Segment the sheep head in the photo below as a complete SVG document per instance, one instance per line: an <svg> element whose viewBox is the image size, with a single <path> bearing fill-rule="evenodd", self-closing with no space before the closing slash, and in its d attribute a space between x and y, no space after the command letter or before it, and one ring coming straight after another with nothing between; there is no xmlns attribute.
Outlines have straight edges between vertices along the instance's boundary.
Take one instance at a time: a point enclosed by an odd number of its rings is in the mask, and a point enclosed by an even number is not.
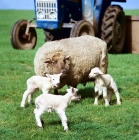
<svg viewBox="0 0 139 140"><path fill-rule="evenodd" d="M53 74L55 74L62 73L63 75L61 76L65 76L67 73L69 68L68 64L69 66L69 56L67 56L69 55L65 56L59 53L55 53L52 57L53 58L49 58L43 63L47 63L48 64L47 67L51 67L53 72Z"/></svg>
<svg viewBox="0 0 139 140"><path fill-rule="evenodd" d="M98 67L94 67L96 68L93 68L89 74L89 78L96 78L97 75L104 74Z"/></svg>
<svg viewBox="0 0 139 140"><path fill-rule="evenodd" d="M80 95L77 95L78 89L77 88L69 87L71 88L67 89L67 94L70 94L71 98L71 101L78 101L82 98L81 97Z"/></svg>

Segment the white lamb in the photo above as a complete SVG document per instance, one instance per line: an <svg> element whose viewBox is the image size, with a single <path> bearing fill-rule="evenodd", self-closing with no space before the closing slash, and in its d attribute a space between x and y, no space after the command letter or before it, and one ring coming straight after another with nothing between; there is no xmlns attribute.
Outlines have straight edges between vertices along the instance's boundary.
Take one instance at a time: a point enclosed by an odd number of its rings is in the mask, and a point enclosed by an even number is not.
<svg viewBox="0 0 139 140"><path fill-rule="evenodd" d="M40 118L41 116L45 111L50 112L54 109L60 118L62 122L62 126L63 126L65 131L68 131L67 118L65 114L65 111L69 103L73 100L80 100L81 96L77 95L77 93L78 89L72 87L68 89L67 88L67 93L64 95L60 95L46 94L42 94L36 98L35 102L36 108L35 107L34 112L37 124L39 128L43 128L42 123Z"/></svg>
<svg viewBox="0 0 139 140"><path fill-rule="evenodd" d="M27 83L27 90L24 92L21 104L21 107L25 107L25 103L27 96L28 98L28 103L31 103L32 99L32 94L33 94L39 90L39 89L42 90L43 93L47 93L51 91L51 89L58 87L60 83L60 77L62 74L61 72L60 74L56 74L50 75L51 74L46 74L46 77L40 76L33 76L28 79L26 83Z"/></svg>
<svg viewBox="0 0 139 140"><path fill-rule="evenodd" d="M111 99L112 93L114 92L116 96L117 100L117 104L120 105L121 105L120 97L117 86L114 80L111 75L107 74L103 74L101 70L97 67L96 67L92 69L89 75L89 78L93 78L95 79L94 84L95 82L94 89L96 94L97 92L97 95L95 97L94 105L98 105L98 99L100 95L103 95L103 97L105 101L105 106L109 106L109 103Z"/></svg>

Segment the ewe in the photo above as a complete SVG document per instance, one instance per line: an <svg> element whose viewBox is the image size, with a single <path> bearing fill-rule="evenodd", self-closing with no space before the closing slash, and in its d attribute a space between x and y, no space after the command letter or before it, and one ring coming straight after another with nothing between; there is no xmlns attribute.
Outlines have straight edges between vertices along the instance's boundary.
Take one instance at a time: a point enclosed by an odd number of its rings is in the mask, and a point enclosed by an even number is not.
<svg viewBox="0 0 139 140"><path fill-rule="evenodd" d="M43 93L47 93L51 91L51 89L58 87L60 83L60 77L62 74L63 73L57 74L49 75L51 74L46 74L47 77L37 76L38 75L30 77L27 81L26 84L27 82L27 90L24 92L21 104L21 107L25 107L25 103L27 96L28 98L28 103L31 103L32 99L32 94L33 94L39 90L39 89L42 90Z"/></svg>
<svg viewBox="0 0 139 140"><path fill-rule="evenodd" d="M36 108L35 107L34 112L37 124L39 128L42 128L42 123L40 118L41 116L45 111L50 112L54 109L60 118L62 122L62 126L63 126L65 131L68 131L67 118L65 114L65 111L69 103L73 100L80 100L81 96L77 95L77 93L78 89L72 87L68 89L67 88L67 93L64 95L63 96L61 95L45 94L42 94L36 98L35 102Z"/></svg>
<svg viewBox="0 0 139 140"><path fill-rule="evenodd" d="M112 93L114 92L116 96L117 100L117 104L120 105L121 105L120 97L117 86L114 80L111 75L107 74L103 74L101 70L97 67L96 67L92 69L89 75L89 78L93 78L95 79L94 84L95 82L95 88L94 86L95 93L97 93L96 97L95 98L94 104L97 105L98 105L98 99L100 95L103 95L103 97L105 101L105 106L109 106L109 103L111 99Z"/></svg>
<svg viewBox="0 0 139 140"><path fill-rule="evenodd" d="M84 36L83 36L72 38L63 39L58 41L53 41L45 43L42 47L40 47L36 53L34 60L34 70L36 74L36 75L40 75L43 76L47 73L48 74L56 74L61 72L66 74L62 76L59 88L60 88L66 85L74 87L77 87L78 84L85 84L90 81L88 74L89 74L91 69L96 66L100 68L103 73L107 73L108 60L107 45L104 41L98 38L92 36L86 35Z"/></svg>

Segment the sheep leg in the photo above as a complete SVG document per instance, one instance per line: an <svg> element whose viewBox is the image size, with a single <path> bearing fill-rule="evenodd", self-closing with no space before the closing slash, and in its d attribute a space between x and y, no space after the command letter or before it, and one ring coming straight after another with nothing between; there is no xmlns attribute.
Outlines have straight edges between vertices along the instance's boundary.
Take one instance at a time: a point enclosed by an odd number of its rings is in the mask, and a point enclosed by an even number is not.
<svg viewBox="0 0 139 140"><path fill-rule="evenodd" d="M117 99L117 104L120 105L121 105L120 96L120 95L118 91L119 90L114 91L115 94Z"/></svg>
<svg viewBox="0 0 139 140"><path fill-rule="evenodd" d="M28 96L28 103L30 104L32 102L32 98L33 94L37 92L38 90L38 88L36 88L32 90Z"/></svg>
<svg viewBox="0 0 139 140"><path fill-rule="evenodd" d="M106 98L107 96L107 88L105 87L104 86L102 90L103 94L103 98Z"/></svg>
<svg viewBox="0 0 139 140"><path fill-rule="evenodd" d="M98 105L98 100L99 96L98 93L95 97L94 105Z"/></svg>
<svg viewBox="0 0 139 140"><path fill-rule="evenodd" d="M40 109L35 108L34 111L36 121L39 128L43 128L42 123L40 118L41 116L44 112L44 110L39 108Z"/></svg>
<svg viewBox="0 0 139 140"><path fill-rule="evenodd" d="M55 95L58 95L58 91L59 90L55 89L54 90Z"/></svg>
<svg viewBox="0 0 139 140"><path fill-rule="evenodd" d="M113 84L111 86L116 96L117 100L117 104L120 105L121 105L120 96L120 94L119 94L117 86L114 80L111 82Z"/></svg>
<svg viewBox="0 0 139 140"><path fill-rule="evenodd" d="M95 96L96 94L95 98L94 105L98 105L98 99L100 95L99 92L98 88L95 86L95 85L94 83L95 88L94 86Z"/></svg>
<svg viewBox="0 0 139 140"><path fill-rule="evenodd" d="M103 87L103 97L105 101L105 106L109 106L109 102L107 92L107 88L105 87Z"/></svg>
<svg viewBox="0 0 139 140"><path fill-rule="evenodd" d="M67 132L68 131L67 118L64 111L62 110L58 110L56 111L61 120L62 124L62 126L63 126L65 131Z"/></svg>
<svg viewBox="0 0 139 140"><path fill-rule="evenodd" d="M105 105L106 107L109 106L109 102L108 97L106 97L104 98L105 102Z"/></svg>
<svg viewBox="0 0 139 140"><path fill-rule="evenodd" d="M28 97L28 103L30 104L32 101L32 94L29 94Z"/></svg>
<svg viewBox="0 0 139 140"><path fill-rule="evenodd" d="M48 106L48 108L46 109L48 113L51 113L53 108L51 107L53 106Z"/></svg>
<svg viewBox="0 0 139 140"><path fill-rule="evenodd" d="M109 89L108 90L108 97L107 95L108 99L109 103L110 103L112 97L113 91Z"/></svg>
<svg viewBox="0 0 139 140"><path fill-rule="evenodd" d="M23 97L21 103L21 107L25 107L25 102L27 97L29 96L29 104L31 100L31 96L28 95L35 93L37 89L31 88L30 88L28 89L24 92Z"/></svg>

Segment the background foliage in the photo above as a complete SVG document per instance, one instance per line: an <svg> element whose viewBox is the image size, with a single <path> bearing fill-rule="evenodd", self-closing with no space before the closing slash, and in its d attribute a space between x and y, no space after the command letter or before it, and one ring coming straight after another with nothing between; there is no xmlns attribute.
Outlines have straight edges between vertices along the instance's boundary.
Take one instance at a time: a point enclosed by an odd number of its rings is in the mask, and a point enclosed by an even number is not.
<svg viewBox="0 0 139 140"><path fill-rule="evenodd" d="M17 20L21 19L25 19L29 20L34 17L34 11L14 11L10 10L2 11L1 9L0 14L0 81L0 140L28 140L33 139L38 140L49 139L72 140L85 139L90 140L94 139L111 140L111 139L116 140L139 140L139 108L138 110L139 102L139 79L138 81L139 73L139 65L138 61L139 55L137 54L125 54L113 55L109 54L109 62L108 71L114 78L119 88L120 93L122 101L122 105L117 107L115 97L114 95L111 104L108 108L104 107L104 100L102 99L99 100L99 106L93 106L94 99L93 96L93 83L88 83L85 87L81 85L78 85L79 92L82 96L82 100L79 102L74 102L67 108L66 113L68 118L70 131L66 134L63 130L60 120L55 112L50 113L52 114L45 113L42 117L44 121L44 129L40 131L37 127L34 116L33 111L35 107L34 105L27 105L26 103L26 108L22 109L20 106L22 95L26 88L26 80L31 76L35 74L33 68L33 62L34 56L37 50L44 42L44 35L42 30L37 29L38 41L36 46L34 50L26 50L22 51L13 49L10 43L10 31L12 26ZM59 90L59 94L65 94L66 88L66 86ZM125 11L127 14L131 12L134 15L139 12L133 11ZM38 92L33 99L41 93L42 92Z"/></svg>

